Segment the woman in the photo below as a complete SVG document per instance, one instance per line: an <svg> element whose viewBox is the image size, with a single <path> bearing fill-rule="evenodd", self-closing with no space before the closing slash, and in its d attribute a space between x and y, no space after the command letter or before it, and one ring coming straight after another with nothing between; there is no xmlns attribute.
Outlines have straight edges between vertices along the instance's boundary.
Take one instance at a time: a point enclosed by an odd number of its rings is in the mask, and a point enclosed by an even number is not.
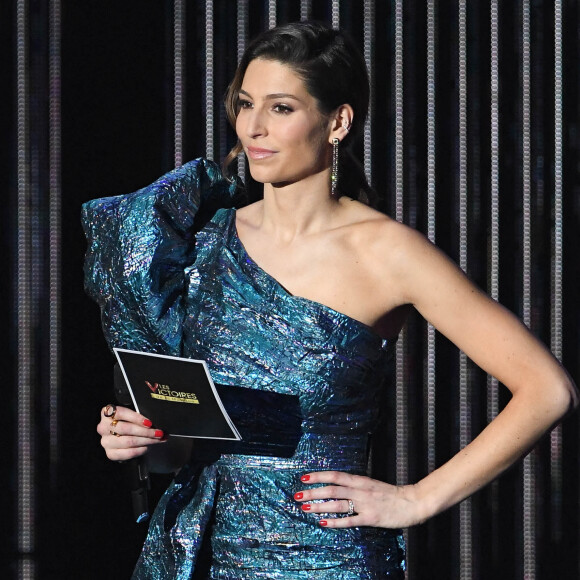
<svg viewBox="0 0 580 580"><path fill-rule="evenodd" d="M405 562L400 528L420 523L471 495L500 474L578 402L574 384L552 355L509 313L475 288L457 267L422 236L354 199L371 191L347 149L363 125L368 103L368 84L364 62L340 32L302 22L269 30L253 42L245 53L225 101L240 142L228 159L244 149L253 179L264 184L264 200L236 210L215 208L236 205L236 186L224 180L211 162L197 160L133 195L94 201L85 206L84 221L90 243L87 264L87 288L101 304L105 331L110 345L206 359L215 382L300 396L303 434L292 458L230 454L203 461L194 442L192 455L158 505L134 578L403 578ZM398 487L372 479L367 472L369 438L377 423L377 402L388 385L393 363L393 346L411 306L512 392L512 400L468 447L416 484ZM98 430L108 457L119 462L170 444L148 419L127 408L117 407L113 421L104 408Z"/></svg>

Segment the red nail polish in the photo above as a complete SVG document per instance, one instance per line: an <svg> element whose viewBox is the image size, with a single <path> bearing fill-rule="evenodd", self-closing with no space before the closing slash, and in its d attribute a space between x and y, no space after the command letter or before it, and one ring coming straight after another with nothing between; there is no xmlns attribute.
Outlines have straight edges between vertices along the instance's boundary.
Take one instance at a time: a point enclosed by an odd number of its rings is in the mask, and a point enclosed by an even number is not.
<svg viewBox="0 0 580 580"><path fill-rule="evenodd" d="M322 527L327 526L327 521L325 520L320 520L319 523L319 525L324 526Z"/></svg>
<svg viewBox="0 0 580 580"><path fill-rule="evenodd" d="M311 505L309 504L305 504L301 506L303 511L310 511L311 509Z"/></svg>
<svg viewBox="0 0 580 580"><path fill-rule="evenodd" d="M155 430L154 437L158 438L162 438L164 436L164 432L161 430Z"/></svg>
<svg viewBox="0 0 580 580"><path fill-rule="evenodd" d="M310 480L310 475L303 475L300 479L302 480L300 481L306 482Z"/></svg>
<svg viewBox="0 0 580 580"><path fill-rule="evenodd" d="M152 425L152 421L148 419L144 419L143 421L143 425L146 427L151 427Z"/></svg>
<svg viewBox="0 0 580 580"><path fill-rule="evenodd" d="M294 498L297 500L301 500L303 497L303 493L301 492L297 492L296 494L295 492Z"/></svg>

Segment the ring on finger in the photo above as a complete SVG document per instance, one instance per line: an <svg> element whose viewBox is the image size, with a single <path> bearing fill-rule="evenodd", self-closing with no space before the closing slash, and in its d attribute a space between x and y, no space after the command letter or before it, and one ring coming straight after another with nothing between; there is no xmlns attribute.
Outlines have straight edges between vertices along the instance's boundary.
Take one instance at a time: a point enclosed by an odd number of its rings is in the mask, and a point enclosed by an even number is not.
<svg viewBox="0 0 580 580"><path fill-rule="evenodd" d="M119 420L117 419L113 419L113 421L111 423L111 427L114 427L118 424Z"/></svg>
<svg viewBox="0 0 580 580"><path fill-rule="evenodd" d="M104 409L103 411L103 415L108 418L114 419L115 418L116 410L117 410L116 405L112 404L107 404Z"/></svg>
<svg viewBox="0 0 580 580"><path fill-rule="evenodd" d="M348 510L347 515L350 516L354 515L355 511L355 508L353 500L349 499L348 500Z"/></svg>
<svg viewBox="0 0 580 580"><path fill-rule="evenodd" d="M110 434L116 436L116 437L120 437L121 435L115 431L114 430L110 430Z"/></svg>

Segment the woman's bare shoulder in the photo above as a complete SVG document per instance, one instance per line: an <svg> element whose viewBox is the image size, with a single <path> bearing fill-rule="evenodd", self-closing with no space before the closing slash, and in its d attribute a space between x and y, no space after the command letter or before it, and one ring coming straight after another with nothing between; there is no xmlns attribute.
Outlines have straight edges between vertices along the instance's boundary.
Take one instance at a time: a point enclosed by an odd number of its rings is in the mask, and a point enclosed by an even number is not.
<svg viewBox="0 0 580 580"><path fill-rule="evenodd" d="M393 298L400 303L414 303L422 292L430 293L434 286L439 283L450 284L463 275L457 265L420 232L370 208L356 208L359 216L352 223L348 234L344 238L350 252L355 256L361 270L366 271L366 277L373 282L373 287L385 289L389 299Z"/></svg>
<svg viewBox="0 0 580 580"><path fill-rule="evenodd" d="M356 201L350 200L349 205L350 220L349 224L350 236L353 244L360 248L364 248L371 259L380 258L381 260L390 259L410 258L416 252L420 253L434 247L423 234L385 214Z"/></svg>

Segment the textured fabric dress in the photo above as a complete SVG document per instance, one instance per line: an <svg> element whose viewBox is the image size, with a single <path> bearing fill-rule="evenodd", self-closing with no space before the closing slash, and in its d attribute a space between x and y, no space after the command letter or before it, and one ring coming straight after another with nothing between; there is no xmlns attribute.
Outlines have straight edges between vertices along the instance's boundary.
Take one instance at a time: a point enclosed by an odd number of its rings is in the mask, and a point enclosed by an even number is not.
<svg viewBox="0 0 580 580"><path fill-rule="evenodd" d="M403 578L406 563L401 530L370 528L327 529L318 525L319 515L304 513L292 495L305 487L299 476L314 470L338 470L358 474L367 474L369 439L379 420L379 401L391 383L394 343L383 340L367 326L324 305L292 295L251 260L237 236L235 224L236 184L224 180L214 163L199 158L134 194L94 200L83 206L83 222L89 243L85 268L87 292L100 303L104 332L110 346L204 359L216 383L299 396L302 434L292 457L221 454L210 461L193 455L159 502L150 525L148 536L134 573L134 579L197 578L242 579L360 579Z"/></svg>

